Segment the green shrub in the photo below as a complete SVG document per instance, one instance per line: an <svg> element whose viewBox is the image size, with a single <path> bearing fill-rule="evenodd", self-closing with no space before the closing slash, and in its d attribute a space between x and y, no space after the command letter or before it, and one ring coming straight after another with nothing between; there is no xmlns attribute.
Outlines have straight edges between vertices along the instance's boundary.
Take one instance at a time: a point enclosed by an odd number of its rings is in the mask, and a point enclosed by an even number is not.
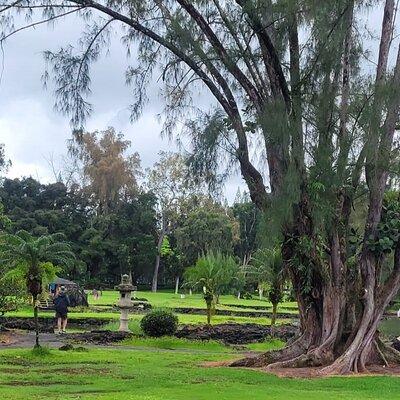
<svg viewBox="0 0 400 400"><path fill-rule="evenodd" d="M49 348L48 347L36 346L31 350L31 354L36 357L46 357L50 355L51 353Z"/></svg>
<svg viewBox="0 0 400 400"><path fill-rule="evenodd" d="M159 337L168 335L172 335L176 332L178 324L178 317L169 311L161 310L154 310L143 317L141 321L140 325L142 329L145 334L151 337Z"/></svg>

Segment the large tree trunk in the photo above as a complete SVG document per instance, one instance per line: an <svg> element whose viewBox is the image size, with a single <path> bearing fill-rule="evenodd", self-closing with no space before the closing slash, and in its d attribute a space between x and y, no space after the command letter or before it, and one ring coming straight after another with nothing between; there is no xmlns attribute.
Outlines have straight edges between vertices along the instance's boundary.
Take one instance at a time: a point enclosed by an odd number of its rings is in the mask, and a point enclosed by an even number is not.
<svg viewBox="0 0 400 400"><path fill-rule="evenodd" d="M320 370L321 374L338 374L364 371L368 364L376 363L381 364L387 364L388 360L400 362L400 353L384 345L379 338L377 328L386 307L397 291L393 290L387 297L374 300L374 293L369 293L359 300L364 306L363 311L358 313L353 321L352 313L348 312L345 292L344 288L335 288L330 283L323 286L321 293L314 293L313 300L302 295L299 303L301 322L301 332L299 338L283 349L266 353L259 356L246 358L232 363L232 366L259 367L267 366L271 369L290 367L325 367ZM306 304L307 310L303 312L301 303ZM355 296L357 293L347 293L348 296ZM352 330L347 330L350 325Z"/></svg>
<svg viewBox="0 0 400 400"><path fill-rule="evenodd" d="M309 240L316 247L317 239L312 236L312 220L307 210L307 202L299 204L297 217L282 247L282 255L287 264L298 302L300 322L300 334L297 340L281 350L266 353L259 356L247 358L234 362L231 366L262 367L266 366L270 369L290 367L322 367L319 374L339 374L365 371L369 364L375 363L386 365L390 362L400 362L400 353L384 345L379 337L378 326L386 308L400 288L400 240L396 246L392 274L383 282L377 282L378 259L368 248L369 230L365 231L363 250L355 267L361 273L355 277L347 264L345 238L338 234L339 221L335 221L331 230L327 251L329 256L327 265L318 263L317 251L313 250L298 254L297 243L301 240ZM311 282L307 286L302 270L297 267L308 265ZM381 220L375 214L381 210L371 207L369 220ZM308 292L307 287L313 288Z"/></svg>

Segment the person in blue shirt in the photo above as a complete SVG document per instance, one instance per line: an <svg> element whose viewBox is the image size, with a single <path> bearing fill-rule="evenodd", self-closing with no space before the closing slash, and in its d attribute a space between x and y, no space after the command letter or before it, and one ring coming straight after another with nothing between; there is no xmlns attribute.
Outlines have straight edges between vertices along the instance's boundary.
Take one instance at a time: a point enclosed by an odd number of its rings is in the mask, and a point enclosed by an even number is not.
<svg viewBox="0 0 400 400"><path fill-rule="evenodd" d="M57 295L55 296L54 300L54 304L56 313L58 332L59 334L66 333L67 320L68 316L68 308L70 305L70 301L68 296L66 292L66 288L62 285Z"/></svg>

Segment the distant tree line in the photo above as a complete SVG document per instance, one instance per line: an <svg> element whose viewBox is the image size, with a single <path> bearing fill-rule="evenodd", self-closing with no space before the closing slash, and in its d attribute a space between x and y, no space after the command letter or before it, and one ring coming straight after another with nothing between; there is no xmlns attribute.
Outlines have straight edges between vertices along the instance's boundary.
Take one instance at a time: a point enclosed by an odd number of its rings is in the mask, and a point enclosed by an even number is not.
<svg viewBox="0 0 400 400"><path fill-rule="evenodd" d="M111 128L103 132L83 133L70 146L67 165L60 171L55 172L56 182L45 184L31 177L15 179L2 178L0 186L0 200L10 223L1 230L11 233L26 231L35 237L63 233L76 257L62 272L63 276L80 282L88 287L111 287L119 280L122 273L132 273L136 283L153 286L153 290L157 290L157 285L179 287L185 268L195 264L198 258L210 251L218 251L223 254L236 257L238 263L245 263L256 249L256 238L260 215L246 194L238 193L233 205L222 204L208 194L207 190L189 180L187 167L183 157L175 153L160 153L160 159L151 170L143 172L141 168L139 154L130 152L130 143Z"/></svg>

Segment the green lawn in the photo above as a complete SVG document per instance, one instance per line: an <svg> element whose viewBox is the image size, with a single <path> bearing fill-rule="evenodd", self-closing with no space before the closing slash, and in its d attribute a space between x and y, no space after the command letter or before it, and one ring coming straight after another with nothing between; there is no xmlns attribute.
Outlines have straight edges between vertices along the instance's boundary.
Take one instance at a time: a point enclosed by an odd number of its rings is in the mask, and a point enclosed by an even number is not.
<svg viewBox="0 0 400 400"><path fill-rule="evenodd" d="M133 337L125 340L118 345L138 348L144 348L159 349L170 350L193 351L197 353L205 352L210 353L232 353L232 348L220 342L211 340L207 341L198 341L181 338L171 337L154 338L148 337ZM267 349L274 349L274 343Z"/></svg>
<svg viewBox="0 0 400 400"><path fill-rule="evenodd" d="M160 291L156 293L153 293L149 291L138 291L136 294L138 298L145 298L151 303L153 307L164 308L205 308L205 303L201 294L197 293L191 295L185 294L183 299L180 294L177 295L171 291ZM265 299L259 300L257 296L249 300L241 299L237 299L237 297L230 295L222 295L220 298L220 304L216 307L222 309L242 310L240 311L249 310L258 311L251 308L255 306L265 308L265 311L270 311L272 304ZM94 300L90 293L88 297L89 303L92 306L111 305L116 303L119 295L117 291L106 290L108 291L103 291L103 295L98 300ZM279 310L282 312L296 312L296 302L284 302L280 304ZM246 309L238 308L234 305L246 306ZM228 307L223 305L230 305Z"/></svg>
<svg viewBox="0 0 400 400"><path fill-rule="evenodd" d="M118 321L120 316L119 312L95 312L88 310L76 312L72 309L69 315L70 322L81 319L90 318L108 319L111 322ZM231 322L238 323L256 323L266 325L270 325L270 319L265 317L243 317L219 315L214 315L212 319L212 324L218 324ZM206 315L190 314L177 314L180 324L202 324L206 323ZM28 307L24 307L17 311L10 312L5 315L9 317L17 317L26 318L33 317L32 309ZM138 323L144 315L142 314L131 314L130 317L132 323ZM55 312L40 311L38 316L52 318ZM276 323L288 323L290 319L279 319Z"/></svg>
<svg viewBox="0 0 400 400"><path fill-rule="evenodd" d="M233 349L239 349L263 352L282 348L285 344L284 342L278 339L272 339L259 343L253 343L241 346L230 346L214 340L204 341L189 340L183 338L169 337L153 338L141 336L139 337L128 338L118 345L125 346L142 348L143 347L156 349L177 350L188 350L198 352L206 351L207 352L232 353Z"/></svg>
<svg viewBox="0 0 400 400"><path fill-rule="evenodd" d="M220 305L217 306L217 313L212 320L212 324L230 323L228 322L241 323L254 323L270 325L270 318L256 315L260 312L271 311L271 304L264 299L260 300L256 298L248 300L238 299L231 295L225 295L220 297ZM94 318L109 320L111 322L119 319L120 313L115 310L106 309L106 306L111 306L117 302L119 295L117 291L108 290L103 292L103 294L99 300L94 300L92 295L89 293L89 302L90 308L79 308L70 310L69 317L71 321L79 319ZM179 310L179 308L190 308L205 309L205 303L201 294L186 295L182 299L180 294L176 295L171 291L161 291L154 293L147 291L137 292L137 297L141 298L145 298L152 304L153 308L171 308ZM206 321L206 315L181 313L177 312L180 324L204 324ZM27 306L15 311L6 314L10 317L32 317L32 311L31 307ZM297 314L296 303L281 303L278 312ZM246 312L251 311L253 316L218 315L218 310L225 310ZM132 314L130 318L133 326L142 318L143 314ZM44 311L39 311L39 317L52 317L54 312ZM285 323L290 322L290 319L279 319L277 323ZM253 309L254 306L262 307L265 309ZM247 307L239 309L238 305ZM224 304L230 304L226 307ZM132 331L136 331L135 327Z"/></svg>
<svg viewBox="0 0 400 400"><path fill-rule="evenodd" d="M223 367L217 368L208 368L201 366L204 362L235 358L241 356L236 353L223 353L214 347L208 353L201 349L175 350L155 349L131 350L126 348L121 350L115 349L91 349L86 352L62 352L54 349L46 356L35 356L28 350L5 350L0 353L0 398L10 400L79 400L210 400L214 399L223 400L265 399L282 400L361 400L370 399L393 400L400 399L399 379L390 377L333 378L308 380L300 379L284 379L256 371Z"/></svg>

